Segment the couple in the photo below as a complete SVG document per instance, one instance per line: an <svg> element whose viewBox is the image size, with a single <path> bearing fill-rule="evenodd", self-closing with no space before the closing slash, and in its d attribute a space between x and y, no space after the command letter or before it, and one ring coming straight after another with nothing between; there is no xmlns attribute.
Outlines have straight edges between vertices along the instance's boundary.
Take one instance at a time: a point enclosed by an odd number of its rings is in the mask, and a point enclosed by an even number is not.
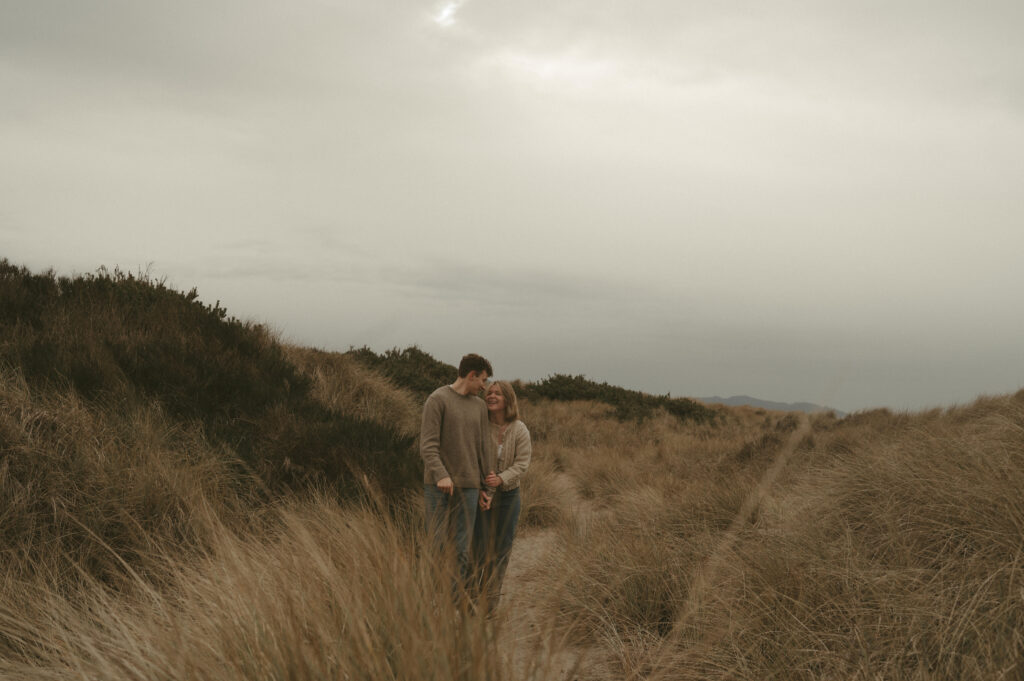
<svg viewBox="0 0 1024 681"><path fill-rule="evenodd" d="M492 611L498 601L522 505L519 484L529 465L532 448L529 431L519 418L516 395L511 385L504 381L488 382L494 371L487 359L470 353L461 359L456 382L433 391L424 404L420 441L420 452L424 462L424 487L427 530L439 548L454 546L463 583L474 596L484 595L486 608ZM484 400L477 395L486 389Z"/></svg>

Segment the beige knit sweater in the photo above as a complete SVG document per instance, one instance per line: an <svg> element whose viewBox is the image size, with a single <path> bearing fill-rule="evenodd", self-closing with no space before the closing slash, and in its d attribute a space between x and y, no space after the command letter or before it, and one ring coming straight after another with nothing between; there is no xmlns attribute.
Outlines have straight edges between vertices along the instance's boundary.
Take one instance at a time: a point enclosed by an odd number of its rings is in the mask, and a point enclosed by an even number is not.
<svg viewBox="0 0 1024 681"><path fill-rule="evenodd" d="M492 441L498 445L497 464L497 472L504 483L499 487L503 491L508 491L519 487L521 479L528 469L532 453L532 447L530 435L527 426L519 419L508 424L503 437L500 434L500 425L490 423Z"/></svg>
<svg viewBox="0 0 1024 681"><path fill-rule="evenodd" d="M425 402L420 437L420 453L424 463L424 484L433 485L445 477L450 477L457 488L483 488L486 474L495 468L496 446L488 435L489 422L485 403L477 395L462 395L449 386L444 386L433 392Z"/></svg>

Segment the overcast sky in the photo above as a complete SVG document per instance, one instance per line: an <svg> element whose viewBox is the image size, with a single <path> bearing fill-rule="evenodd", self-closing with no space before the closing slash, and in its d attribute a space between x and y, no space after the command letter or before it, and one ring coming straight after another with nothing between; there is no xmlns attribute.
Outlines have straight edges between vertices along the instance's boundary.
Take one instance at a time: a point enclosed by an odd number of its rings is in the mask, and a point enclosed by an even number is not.
<svg viewBox="0 0 1024 681"><path fill-rule="evenodd" d="M0 0L0 255L35 270L83 273L104 266L140 269L278 331L286 341L332 349L419 346L450 364L470 350L489 356L499 377L531 379L567 372L655 393L691 396L747 394L780 401L807 400L849 411L877 406L908 409L955 404L1024 387L1024 3L632 0L501 1L323 0Z"/></svg>

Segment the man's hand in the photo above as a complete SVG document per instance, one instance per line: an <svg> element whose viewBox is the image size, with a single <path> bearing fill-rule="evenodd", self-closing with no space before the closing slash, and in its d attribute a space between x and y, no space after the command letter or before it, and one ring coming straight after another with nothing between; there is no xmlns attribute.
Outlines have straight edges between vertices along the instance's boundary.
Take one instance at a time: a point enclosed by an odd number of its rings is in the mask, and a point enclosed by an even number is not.
<svg viewBox="0 0 1024 681"><path fill-rule="evenodd" d="M485 483L487 486L496 488L503 484L502 478L498 475L491 471L485 479Z"/></svg>
<svg viewBox="0 0 1024 681"><path fill-rule="evenodd" d="M452 479L449 477L444 477L436 483L437 488L442 492L449 495L452 495L454 491L454 487Z"/></svg>
<svg viewBox="0 0 1024 681"><path fill-rule="evenodd" d="M482 490L481 489L478 502L481 510L485 511L489 510L491 506L492 498L486 491Z"/></svg>

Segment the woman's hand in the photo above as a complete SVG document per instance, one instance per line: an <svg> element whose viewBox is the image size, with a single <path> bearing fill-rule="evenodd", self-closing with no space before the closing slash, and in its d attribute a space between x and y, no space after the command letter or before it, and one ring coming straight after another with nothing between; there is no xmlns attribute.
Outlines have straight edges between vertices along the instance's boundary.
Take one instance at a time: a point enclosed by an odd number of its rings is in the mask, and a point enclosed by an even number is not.
<svg viewBox="0 0 1024 681"><path fill-rule="evenodd" d="M486 491L481 490L479 495L478 502L480 510L486 511L490 509L491 505L492 497L485 492Z"/></svg>
<svg viewBox="0 0 1024 681"><path fill-rule="evenodd" d="M497 488L503 484L502 478L498 475L491 471L485 479L485 484L490 487L494 487Z"/></svg>

